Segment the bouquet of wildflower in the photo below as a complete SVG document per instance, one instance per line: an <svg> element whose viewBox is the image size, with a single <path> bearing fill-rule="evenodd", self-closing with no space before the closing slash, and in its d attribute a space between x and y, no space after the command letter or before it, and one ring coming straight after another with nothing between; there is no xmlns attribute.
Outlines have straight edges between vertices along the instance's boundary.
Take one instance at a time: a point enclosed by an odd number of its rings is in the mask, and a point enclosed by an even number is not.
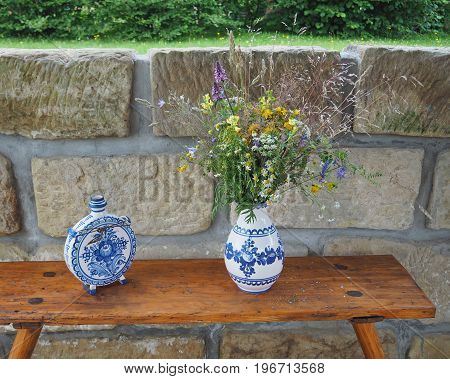
<svg viewBox="0 0 450 379"><path fill-rule="evenodd" d="M336 149L332 143L333 137L349 128L349 121L342 117L340 123L334 123L338 106L331 100L340 85L341 74L333 75L325 94L303 96L300 100L295 97L295 78L287 73L272 90L259 83L260 95L253 100L250 87L263 77L266 65L262 62L262 68L256 79L250 80L247 71L242 69L245 55L232 45L230 51L230 66L241 71L233 75L237 80L233 81L219 62L215 63L211 93L205 94L198 106L193 106L187 98L170 95L168 102L172 108L167 114L169 121L180 123L195 130L194 135L198 136L197 145L188 148L178 169L182 173L192 164L199 165L206 175L212 175L216 181L213 214L221 207L235 203L237 212L246 214L247 222L254 218L254 210L259 204L275 202L283 192L296 188L313 201L321 191L333 191L346 176L349 171L361 173L369 177L362 168L350 163L347 151ZM312 102L319 99L323 100L328 95L328 105L319 106ZM269 67L274 65L269 61Z"/></svg>

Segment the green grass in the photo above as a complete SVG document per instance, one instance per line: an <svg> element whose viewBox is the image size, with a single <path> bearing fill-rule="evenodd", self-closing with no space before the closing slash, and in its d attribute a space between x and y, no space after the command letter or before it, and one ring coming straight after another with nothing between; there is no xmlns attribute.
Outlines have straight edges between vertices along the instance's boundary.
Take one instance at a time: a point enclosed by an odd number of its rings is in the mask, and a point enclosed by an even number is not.
<svg viewBox="0 0 450 379"><path fill-rule="evenodd" d="M318 46L329 49L336 50L340 50L351 44L375 44L421 46L450 47L450 34L442 34L420 35L409 38L401 39L369 38L351 38L345 39L333 37L322 37L303 35L298 36L283 34L274 34L263 33L259 34L241 34L236 36L237 43L243 46L272 45L305 46ZM30 39L8 38L0 39L0 48L131 48L142 54L146 53L148 49L162 47L220 47L228 45L227 36L218 34L215 38L206 38L186 39L178 41L127 41L94 39L81 41L41 39Z"/></svg>

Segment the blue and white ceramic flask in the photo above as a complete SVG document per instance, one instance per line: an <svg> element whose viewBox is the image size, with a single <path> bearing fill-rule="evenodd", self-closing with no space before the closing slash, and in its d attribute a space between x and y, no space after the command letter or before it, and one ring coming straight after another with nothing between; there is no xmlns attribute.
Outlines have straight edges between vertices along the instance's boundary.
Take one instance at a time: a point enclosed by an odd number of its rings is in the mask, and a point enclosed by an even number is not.
<svg viewBox="0 0 450 379"><path fill-rule="evenodd" d="M91 213L78 222L73 228L69 228L64 251L65 260L69 269L83 284L88 293L94 295L98 286L104 286L119 281L122 285L127 283L124 273L128 270L134 258L136 250L136 238L130 224L130 220L127 216L120 217L106 213L107 203L102 195L91 196L89 204Z"/></svg>
<svg viewBox="0 0 450 379"><path fill-rule="evenodd" d="M282 243L278 232L267 213L267 208L266 204L260 204L254 211L256 218L253 222L248 223L245 219L247 215L241 214L238 218L229 235L224 254L225 262L229 275L241 290L255 294L264 292L269 290L279 277L283 268L284 258L284 252Z"/></svg>

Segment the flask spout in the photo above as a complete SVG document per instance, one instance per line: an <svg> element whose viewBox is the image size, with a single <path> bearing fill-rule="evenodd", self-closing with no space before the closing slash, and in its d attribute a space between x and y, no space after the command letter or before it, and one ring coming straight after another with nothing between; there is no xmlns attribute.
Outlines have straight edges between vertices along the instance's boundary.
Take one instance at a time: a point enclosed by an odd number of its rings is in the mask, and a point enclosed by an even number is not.
<svg viewBox="0 0 450 379"><path fill-rule="evenodd" d="M101 195L92 195L89 202L89 207L91 211L97 213L104 212L106 208L107 204L107 203L103 196Z"/></svg>

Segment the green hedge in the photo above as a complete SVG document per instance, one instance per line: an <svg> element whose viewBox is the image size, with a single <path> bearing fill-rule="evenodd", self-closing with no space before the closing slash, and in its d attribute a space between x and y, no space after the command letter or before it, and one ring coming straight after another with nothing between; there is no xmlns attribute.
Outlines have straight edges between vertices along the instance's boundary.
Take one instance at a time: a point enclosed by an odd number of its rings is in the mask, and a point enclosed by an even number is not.
<svg viewBox="0 0 450 379"><path fill-rule="evenodd" d="M338 0L334 1L326 0L274 0L272 10L264 17L267 21L267 27L272 30L276 30L281 20L291 29L296 17L298 26L306 25L311 32L322 35L329 34L344 36L351 36L358 35L399 37L414 33L427 33L443 30L446 14L448 17L448 0Z"/></svg>
<svg viewBox="0 0 450 379"><path fill-rule="evenodd" d="M317 35L358 36L364 35L397 37L415 33L426 33L443 30L448 16L448 0L273 0L75 0L0 0L0 37L41 37L61 39L83 39L98 38L138 40L155 39L171 40L189 36L203 36L227 29L274 31L295 33L304 27L312 33Z"/></svg>

